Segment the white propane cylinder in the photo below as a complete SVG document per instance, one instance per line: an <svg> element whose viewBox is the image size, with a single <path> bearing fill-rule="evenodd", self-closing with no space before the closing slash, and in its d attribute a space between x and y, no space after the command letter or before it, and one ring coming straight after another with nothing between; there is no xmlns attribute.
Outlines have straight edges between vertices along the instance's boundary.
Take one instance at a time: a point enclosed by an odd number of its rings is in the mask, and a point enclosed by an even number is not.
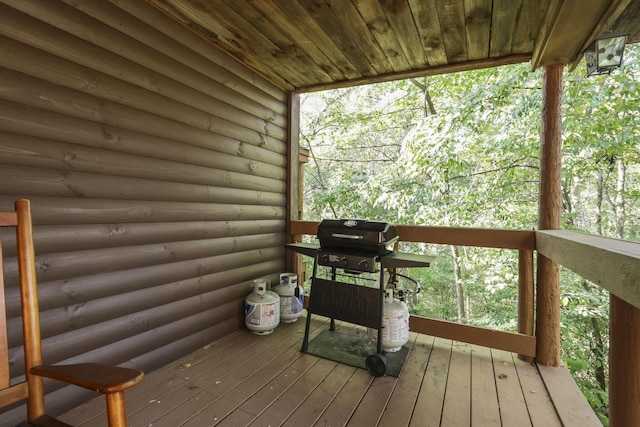
<svg viewBox="0 0 640 427"><path fill-rule="evenodd" d="M302 315L304 296L304 291L302 287L298 285L298 276L294 273L282 273L280 276L280 284L273 289L280 296L280 320L284 323L293 323Z"/></svg>
<svg viewBox="0 0 640 427"><path fill-rule="evenodd" d="M398 300L393 297L393 289L385 289L385 300L383 305L382 322L382 349L387 352L398 352L408 340L409 336L409 312L406 304ZM377 343L378 331L376 328L368 328L368 333L371 340Z"/></svg>
<svg viewBox="0 0 640 427"><path fill-rule="evenodd" d="M277 293L267 290L267 282L264 280L254 280L254 291L245 298L245 324L247 328L257 335L265 335L269 334L279 325L280 319L280 299Z"/></svg>

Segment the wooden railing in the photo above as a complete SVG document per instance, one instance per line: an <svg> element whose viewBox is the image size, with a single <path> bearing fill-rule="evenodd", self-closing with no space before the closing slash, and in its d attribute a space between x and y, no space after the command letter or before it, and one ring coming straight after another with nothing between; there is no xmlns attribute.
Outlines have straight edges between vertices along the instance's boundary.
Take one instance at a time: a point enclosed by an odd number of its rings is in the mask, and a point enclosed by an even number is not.
<svg viewBox="0 0 640 427"><path fill-rule="evenodd" d="M535 232L529 231L476 229L472 228L453 228L397 225L397 231L401 241L423 243L462 246L468 246L517 250L519 254L518 333L500 331L412 315L410 319L410 329L415 332L509 351L532 359L536 354L536 340L534 334L534 297L533 254L535 247ZM303 235L316 235L319 222L305 221L292 221L291 226L292 241L300 242Z"/></svg>
<svg viewBox="0 0 640 427"><path fill-rule="evenodd" d="M609 391L610 400L609 417L611 426L623 426L640 425L640 243L631 242L588 235L565 230L525 231L413 226L396 226L401 241L448 245L511 249L519 251L518 333L491 330L416 316L411 317L410 329L416 332L514 352L526 357L536 357L536 338L534 334L534 291L533 251L567 268L611 293L610 322ZM292 241L301 241L303 235L316 235L318 222L292 221L291 226ZM551 327L543 319L539 319L535 334L547 334L555 331L544 330Z"/></svg>
<svg viewBox="0 0 640 427"><path fill-rule="evenodd" d="M586 279L610 292L609 371L609 420L611 426L640 426L640 243L611 239L564 230L536 231L537 250L540 254L571 270Z"/></svg>

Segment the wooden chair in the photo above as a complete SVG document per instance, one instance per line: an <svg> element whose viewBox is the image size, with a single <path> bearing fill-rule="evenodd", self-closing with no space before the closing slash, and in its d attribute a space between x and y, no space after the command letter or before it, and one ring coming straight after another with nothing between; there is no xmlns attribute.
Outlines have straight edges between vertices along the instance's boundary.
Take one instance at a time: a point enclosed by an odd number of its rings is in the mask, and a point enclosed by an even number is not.
<svg viewBox="0 0 640 427"><path fill-rule="evenodd" d="M27 400L27 419L32 424L46 426L68 426L45 414L43 377L59 380L105 394L109 426L114 427L126 427L124 391L143 380L143 371L113 366L89 363L52 366L42 365L39 312L36 277L36 268L30 205L29 200L21 199L15 202L16 210L11 212L0 212L0 230L5 227L15 227L16 231L23 327L25 367L26 381L10 386L10 381L4 284L4 277L0 273L0 408L6 407L22 400ZM2 260L2 244L0 239L0 272L4 271Z"/></svg>

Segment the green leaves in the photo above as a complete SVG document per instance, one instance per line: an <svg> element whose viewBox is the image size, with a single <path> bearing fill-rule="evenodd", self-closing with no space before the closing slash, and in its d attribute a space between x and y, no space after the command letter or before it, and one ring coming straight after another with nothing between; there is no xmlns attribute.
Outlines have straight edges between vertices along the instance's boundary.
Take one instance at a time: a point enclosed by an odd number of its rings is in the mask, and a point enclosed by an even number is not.
<svg viewBox="0 0 640 427"><path fill-rule="evenodd" d="M303 95L301 142L311 149L311 160L305 169L304 219L317 220L328 217L360 217L406 224L532 229L537 227L542 86L542 71L531 72L529 63ZM563 110L563 227L635 240L640 239L640 44L628 45L623 69L609 75L585 78L582 70L564 75ZM514 255L476 248L463 248L454 264L449 248L428 247L437 254L437 264L426 271L410 271L422 283L423 295L431 295L431 300L421 299L414 309L424 315L449 319L457 319L457 301L453 265L459 266L470 323L507 330L515 329L517 284ZM606 351L607 294L593 286L585 288L579 280L563 277L562 290L564 356L593 405L606 414L606 396L599 383L606 361L591 347L597 328L605 332L600 347Z"/></svg>

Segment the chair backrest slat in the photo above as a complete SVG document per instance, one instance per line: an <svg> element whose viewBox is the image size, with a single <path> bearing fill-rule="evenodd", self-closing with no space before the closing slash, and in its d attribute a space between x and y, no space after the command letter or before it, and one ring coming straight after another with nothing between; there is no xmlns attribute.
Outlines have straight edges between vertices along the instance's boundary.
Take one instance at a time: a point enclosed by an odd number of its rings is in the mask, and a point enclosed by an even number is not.
<svg viewBox="0 0 640 427"><path fill-rule="evenodd" d="M10 381L8 346L7 335L8 337L6 314L5 296L4 277L2 273L4 271L3 258L1 228L0 231L0 390L2 390L9 387Z"/></svg>
<svg viewBox="0 0 640 427"><path fill-rule="evenodd" d="M33 242L33 235L29 200L21 199L16 202L16 212L0 212L0 227L11 227L15 229L20 282L20 290L22 306L23 329L26 375L30 376L29 369L36 364L41 364L40 330L36 280L35 256ZM6 406L29 396L36 395L42 391L42 378L10 386L10 377L8 348L4 274L0 274L0 397L0 407ZM0 238L0 272L3 272L2 243ZM39 410L44 403L36 402L35 407ZM29 406L34 406L30 402Z"/></svg>

